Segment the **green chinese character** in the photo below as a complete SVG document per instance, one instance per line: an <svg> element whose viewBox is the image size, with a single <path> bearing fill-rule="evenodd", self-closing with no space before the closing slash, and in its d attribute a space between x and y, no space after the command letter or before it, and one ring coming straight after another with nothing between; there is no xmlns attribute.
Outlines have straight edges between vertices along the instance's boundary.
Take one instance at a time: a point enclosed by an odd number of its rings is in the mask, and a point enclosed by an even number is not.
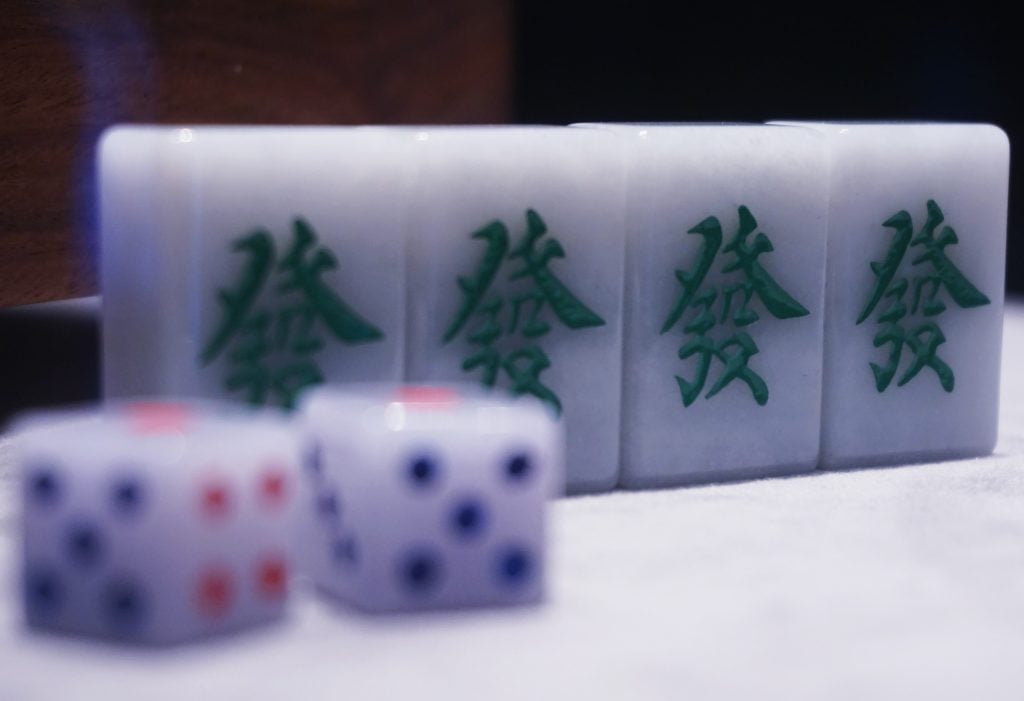
<svg viewBox="0 0 1024 701"><path fill-rule="evenodd" d="M938 347L947 339L933 318L946 311L946 305L939 297L940 290L945 289L950 299L963 309L988 305L991 301L972 284L946 255L945 248L959 241L952 227L946 226L936 235L936 230L944 220L944 213L933 199L926 202L927 217L920 233L915 238L912 216L903 209L885 221L882 226L893 230L892 241L883 260L870 263L870 268L875 277L871 293L856 322L861 325L878 308L877 323L883 325L872 341L875 348L890 345L888 360L884 366L870 363L877 391L881 393L887 389L898 372L904 347L908 348L912 356L909 365L898 381L897 386L905 385L927 366L935 372L943 389L951 393L956 385L953 371L937 354ZM919 252L911 261L911 268L928 262L931 270L915 276L897 276L908 251L916 248ZM912 319L916 314L929 320ZM883 300L889 300L886 305L879 306ZM909 332L904 325L913 326ZM910 300L905 299L910 290Z"/></svg>
<svg viewBox="0 0 1024 701"><path fill-rule="evenodd" d="M495 220L472 234L470 238L482 240L486 247L472 277L459 277L457 283L462 295L461 305L443 337L444 344L452 341L468 326L466 340L478 349L461 363L464 372L480 369L482 385L494 387L503 373L508 377L511 392L516 395L530 394L547 403L557 412L561 413L561 401L552 389L544 384L540 376L552 363L537 341L548 333L552 326L541 316L548 307L560 323L573 330L604 325L604 321L573 294L548 267L552 259L565 257L565 250L555 238L548 238L538 245L547 232L546 224L537 212L529 208L526 213L526 231L518 245L510 249L510 234L504 223ZM490 290L506 260L517 266L506 275L513 291L506 296ZM503 339L512 348L503 352L497 346ZM521 340L511 340L518 335Z"/></svg>
<svg viewBox="0 0 1024 701"><path fill-rule="evenodd" d="M762 377L749 367L749 360L760 351L750 334L743 330L759 320L761 315L749 306L755 297L769 314L780 320L804 316L810 313L783 289L759 262L759 256L774 249L766 234L758 232L751 244L747 238L758 229L758 224L748 208L740 205L738 230L729 243L722 247L723 235L719 220L711 215L686 232L703 237L696 261L690 270L676 270L675 275L683 290L660 330L664 334L677 325L689 309L695 312L682 329L689 339L679 350L680 359L697 358L697 371L693 382L676 375L683 404L688 407L701 396L714 359L725 367L704 398L710 399L736 379L746 383L757 405L766 405L770 392ZM742 273L721 286L704 286L705 281L720 250L734 258L722 268L721 273ZM731 324L733 332L717 341L709 334L717 326L728 328ZM715 314L714 305L720 300L721 313Z"/></svg>
<svg viewBox="0 0 1024 701"><path fill-rule="evenodd" d="M348 345L376 341L384 338L381 332L347 305L322 279L323 274L338 267L337 259L328 249L317 246L316 234L306 220L295 218L291 246L278 261L273 238L266 230L257 230L235 241L231 250L249 257L237 282L231 289L220 289L218 298L224 315L200 355L201 365L208 365L227 351L228 372L223 383L228 392L244 391L247 402L258 405L274 403L291 408L300 392L310 385L323 382L324 377L314 358L324 342L317 334L318 321L336 339ZM271 290L273 299L269 304L260 304L273 272L279 276Z"/></svg>

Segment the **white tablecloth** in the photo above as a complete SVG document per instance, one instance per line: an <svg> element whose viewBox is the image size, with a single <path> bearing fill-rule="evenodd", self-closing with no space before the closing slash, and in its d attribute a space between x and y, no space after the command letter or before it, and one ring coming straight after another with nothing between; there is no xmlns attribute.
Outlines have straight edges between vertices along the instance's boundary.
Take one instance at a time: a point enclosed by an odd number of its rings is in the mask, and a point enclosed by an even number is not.
<svg viewBox="0 0 1024 701"><path fill-rule="evenodd" d="M555 504L551 602L537 609L373 618L350 614L304 596L285 623L253 633L170 650L140 650L29 632L20 623L10 480L3 477L3 443L0 448L0 700L59 699L301 699L601 699L1016 699L1024 699L1024 401L1024 303L1007 307L1003 368L1001 434L996 453L989 458L684 489L571 498Z"/></svg>

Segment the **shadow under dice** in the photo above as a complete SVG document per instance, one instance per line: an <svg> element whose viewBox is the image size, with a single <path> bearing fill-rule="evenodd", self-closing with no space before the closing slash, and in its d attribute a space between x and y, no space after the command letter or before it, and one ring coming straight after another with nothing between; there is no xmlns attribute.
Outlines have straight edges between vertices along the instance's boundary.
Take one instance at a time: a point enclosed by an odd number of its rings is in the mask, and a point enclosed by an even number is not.
<svg viewBox="0 0 1024 701"><path fill-rule="evenodd" d="M346 393L335 390L315 390L305 405L304 421L307 434L306 481L313 512L306 541L308 562L318 587L361 609L387 611L528 603L540 600L544 592L544 504L562 478L561 430L539 403L486 398L469 389L413 386L402 389L369 387Z"/></svg>
<svg viewBox="0 0 1024 701"><path fill-rule="evenodd" d="M135 403L108 410L36 417L26 422L16 437L23 484L24 600L28 624L36 627L150 643L171 643L277 618L283 613L291 564L294 508L297 483L297 444L290 431L277 420L220 412L211 405Z"/></svg>

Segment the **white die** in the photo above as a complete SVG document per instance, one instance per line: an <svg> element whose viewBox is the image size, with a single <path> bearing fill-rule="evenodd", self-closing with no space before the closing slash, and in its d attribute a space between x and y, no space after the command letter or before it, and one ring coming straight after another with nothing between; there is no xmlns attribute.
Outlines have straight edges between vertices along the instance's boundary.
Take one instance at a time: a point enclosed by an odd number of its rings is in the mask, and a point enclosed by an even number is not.
<svg viewBox="0 0 1024 701"><path fill-rule="evenodd" d="M28 624L36 627L150 643L176 642L278 618L284 610L294 539L295 492L298 485L298 441L289 427L277 417L224 411L210 404L128 403L114 408L33 417L21 425L16 441L23 488L24 599Z"/></svg>
<svg viewBox="0 0 1024 701"><path fill-rule="evenodd" d="M306 466L314 511L306 544L309 567L318 587L364 610L385 611L528 603L543 597L545 537L544 522L545 501L563 482L562 430L541 405L527 399L515 401L479 393L475 388L376 386L349 388L317 388L306 397L302 416L307 443Z"/></svg>

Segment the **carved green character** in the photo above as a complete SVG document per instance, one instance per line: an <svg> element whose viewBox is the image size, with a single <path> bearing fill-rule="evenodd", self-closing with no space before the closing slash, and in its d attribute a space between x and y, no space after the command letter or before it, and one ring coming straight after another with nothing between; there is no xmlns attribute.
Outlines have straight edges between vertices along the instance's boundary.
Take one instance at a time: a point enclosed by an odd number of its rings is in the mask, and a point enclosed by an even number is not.
<svg viewBox="0 0 1024 701"><path fill-rule="evenodd" d="M466 340L477 349L461 365L463 372L482 370L481 383L489 387L494 387L503 371L508 378L511 392L516 395L528 394L539 398L560 413L562 406L557 394L541 380L541 373L552 365L538 341L552 329L542 315L547 307L563 325L573 330L604 325L604 320L577 298L547 267L553 258L565 258L565 250L556 239L549 237L538 247L548 228L536 210L526 210L526 231L516 247L510 249L509 231L504 223L496 220L473 233L470 238L484 241L485 248L475 271L470 277L459 277L457 283L462 295L462 301L443 338L444 343L451 342L466 328ZM505 262L518 264L507 276L510 292L503 294L491 289Z"/></svg>
<svg viewBox="0 0 1024 701"><path fill-rule="evenodd" d="M749 360L760 350L746 329L760 320L760 314L750 306L755 297L773 318L784 319L806 316L809 312L780 286L761 264L758 257L773 250L772 243L764 233L758 232L751 243L747 238L758 229L758 224L747 206L739 206L739 227L730 242L722 248L723 234L718 217L709 216L687 231L703 238L695 264L688 270L676 270L675 275L683 290L661 328L662 335L675 327L689 309L694 312L682 328L687 340L677 353L682 360L697 356L696 376L692 381L676 376L683 404L688 407L699 397L705 387L713 360L717 360L725 367L704 398L712 398L735 380L745 382L758 405L766 405L770 391L762 377L749 367ZM739 273L716 286L704 284L720 250L733 257L721 270L722 274ZM716 340L709 334L717 326L732 332ZM720 313L714 310L719 301Z"/></svg>
<svg viewBox="0 0 1024 701"><path fill-rule="evenodd" d="M886 365L870 364L878 393L885 391L898 373L904 348L910 350L911 360L896 385L905 386L927 366L935 372L942 388L947 392L954 391L955 377L952 368L938 357L937 350L947 339L934 319L946 310L946 305L938 296L943 287L954 303L965 309L989 304L990 300L973 285L946 255L945 247L958 243L958 238L951 226L944 226L936 236L936 230L944 220L944 214L934 199L926 202L927 217L920 232L915 238L912 217L907 211L901 210L886 220L882 226L893 230L892 240L884 259L869 264L875 279L871 293L856 322L860 325L878 309L876 320L882 327L873 339L874 347L890 346ZM917 254L911 261L910 268L926 263L930 266L918 275L897 276L909 249L916 249Z"/></svg>
<svg viewBox="0 0 1024 701"><path fill-rule="evenodd" d="M221 320L200 354L200 363L207 366L227 351L227 366L223 387L229 392L242 392L249 403L260 405L272 403L291 408L301 390L325 380L315 358L324 345L317 331L322 324L336 340L349 344L372 342L383 338L382 332L347 305L322 279L323 274L338 267L337 259L328 249L317 246L317 237L311 226L300 217L293 221L293 240L283 256L277 258L273 236L268 231L260 229L238 239L232 244L232 250L249 257L232 289L220 289L218 297L222 313ZM276 275L273 286L269 285L272 275Z"/></svg>

